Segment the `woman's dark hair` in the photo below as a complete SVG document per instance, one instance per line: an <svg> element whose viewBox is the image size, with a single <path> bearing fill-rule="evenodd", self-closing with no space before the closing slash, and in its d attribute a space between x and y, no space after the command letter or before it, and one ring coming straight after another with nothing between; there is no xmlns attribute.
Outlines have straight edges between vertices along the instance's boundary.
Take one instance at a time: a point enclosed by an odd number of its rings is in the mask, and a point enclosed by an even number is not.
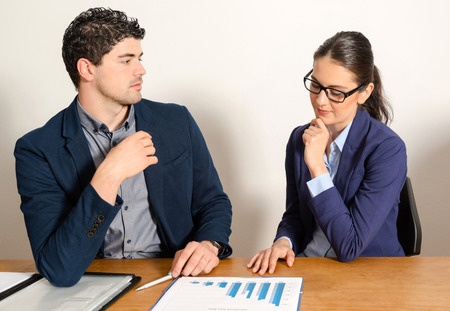
<svg viewBox="0 0 450 311"><path fill-rule="evenodd" d="M372 93L365 103L361 105L372 117L387 124L392 120L392 110L388 101L385 97L379 72L377 68L374 64L374 58L370 42L364 35L358 32L339 32L332 37L326 40L317 50L314 54L314 60L327 56L338 62L344 67L349 70L355 75L357 84L360 85L374 83L374 89Z"/></svg>
<svg viewBox="0 0 450 311"><path fill-rule="evenodd" d="M125 13L107 8L92 8L80 14L73 20L64 33L62 51L62 56L68 73L76 88L79 87L80 78L77 68L77 63L80 58L86 58L96 66L101 64L102 57L111 51L116 44L127 38L143 39L146 30L140 27L137 19L127 17Z"/></svg>

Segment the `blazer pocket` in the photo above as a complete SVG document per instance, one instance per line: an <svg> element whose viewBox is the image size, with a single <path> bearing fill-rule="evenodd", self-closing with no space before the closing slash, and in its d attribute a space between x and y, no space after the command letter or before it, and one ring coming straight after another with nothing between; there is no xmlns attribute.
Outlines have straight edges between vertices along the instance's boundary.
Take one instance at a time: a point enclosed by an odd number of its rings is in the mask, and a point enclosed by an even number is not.
<svg viewBox="0 0 450 311"><path fill-rule="evenodd" d="M171 161L168 162L164 165L169 165L175 167L179 166L181 164L190 157L190 153L188 149L186 149L183 153L178 156Z"/></svg>

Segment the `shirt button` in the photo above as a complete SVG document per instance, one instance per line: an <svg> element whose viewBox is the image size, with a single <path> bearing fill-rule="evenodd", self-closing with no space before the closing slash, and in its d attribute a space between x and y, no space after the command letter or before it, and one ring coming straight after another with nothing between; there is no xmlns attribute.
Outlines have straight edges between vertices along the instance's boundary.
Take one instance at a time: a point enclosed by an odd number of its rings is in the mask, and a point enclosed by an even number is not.
<svg viewBox="0 0 450 311"><path fill-rule="evenodd" d="M115 146L117 146L118 142L117 141L113 141L112 145Z"/></svg>
<svg viewBox="0 0 450 311"><path fill-rule="evenodd" d="M127 211L129 207L127 206L126 206L123 208Z"/></svg>
<svg viewBox="0 0 450 311"><path fill-rule="evenodd" d="M128 241L127 239L127 243L130 244L131 242L130 238Z"/></svg>

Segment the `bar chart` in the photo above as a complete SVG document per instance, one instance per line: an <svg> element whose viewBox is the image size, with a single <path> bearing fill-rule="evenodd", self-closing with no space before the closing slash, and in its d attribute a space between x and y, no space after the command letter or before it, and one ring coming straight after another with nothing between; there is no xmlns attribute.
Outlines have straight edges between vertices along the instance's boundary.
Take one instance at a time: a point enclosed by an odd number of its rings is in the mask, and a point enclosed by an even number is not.
<svg viewBox="0 0 450 311"><path fill-rule="evenodd" d="M262 311L283 310L283 311L298 310L300 304L302 291L303 279L296 277L252 277L248 278L230 277L184 277L173 282L169 288L152 310L158 311L161 310L194 310L198 311L205 310L209 311L216 310L224 311L231 310L249 311L254 310Z"/></svg>

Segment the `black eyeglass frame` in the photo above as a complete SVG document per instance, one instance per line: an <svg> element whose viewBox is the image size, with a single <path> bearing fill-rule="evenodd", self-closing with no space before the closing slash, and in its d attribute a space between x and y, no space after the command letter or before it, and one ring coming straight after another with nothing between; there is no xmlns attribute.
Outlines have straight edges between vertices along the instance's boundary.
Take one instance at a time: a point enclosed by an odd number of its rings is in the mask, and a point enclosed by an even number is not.
<svg viewBox="0 0 450 311"><path fill-rule="evenodd" d="M359 90L364 86L367 84L362 84L356 88L348 92L345 92L332 88L325 87L318 82L314 80L308 78L308 76L310 76L313 71L313 69L311 69L304 77L303 79L305 88L310 92L317 95L318 95L323 89L328 99L336 103L343 103L347 97L351 96L353 94ZM328 90L332 90L336 92L340 93L344 95L344 97L342 101L337 101L333 99L330 98L328 94ZM319 91L315 92L311 90L307 87L307 81L313 82L319 86Z"/></svg>

